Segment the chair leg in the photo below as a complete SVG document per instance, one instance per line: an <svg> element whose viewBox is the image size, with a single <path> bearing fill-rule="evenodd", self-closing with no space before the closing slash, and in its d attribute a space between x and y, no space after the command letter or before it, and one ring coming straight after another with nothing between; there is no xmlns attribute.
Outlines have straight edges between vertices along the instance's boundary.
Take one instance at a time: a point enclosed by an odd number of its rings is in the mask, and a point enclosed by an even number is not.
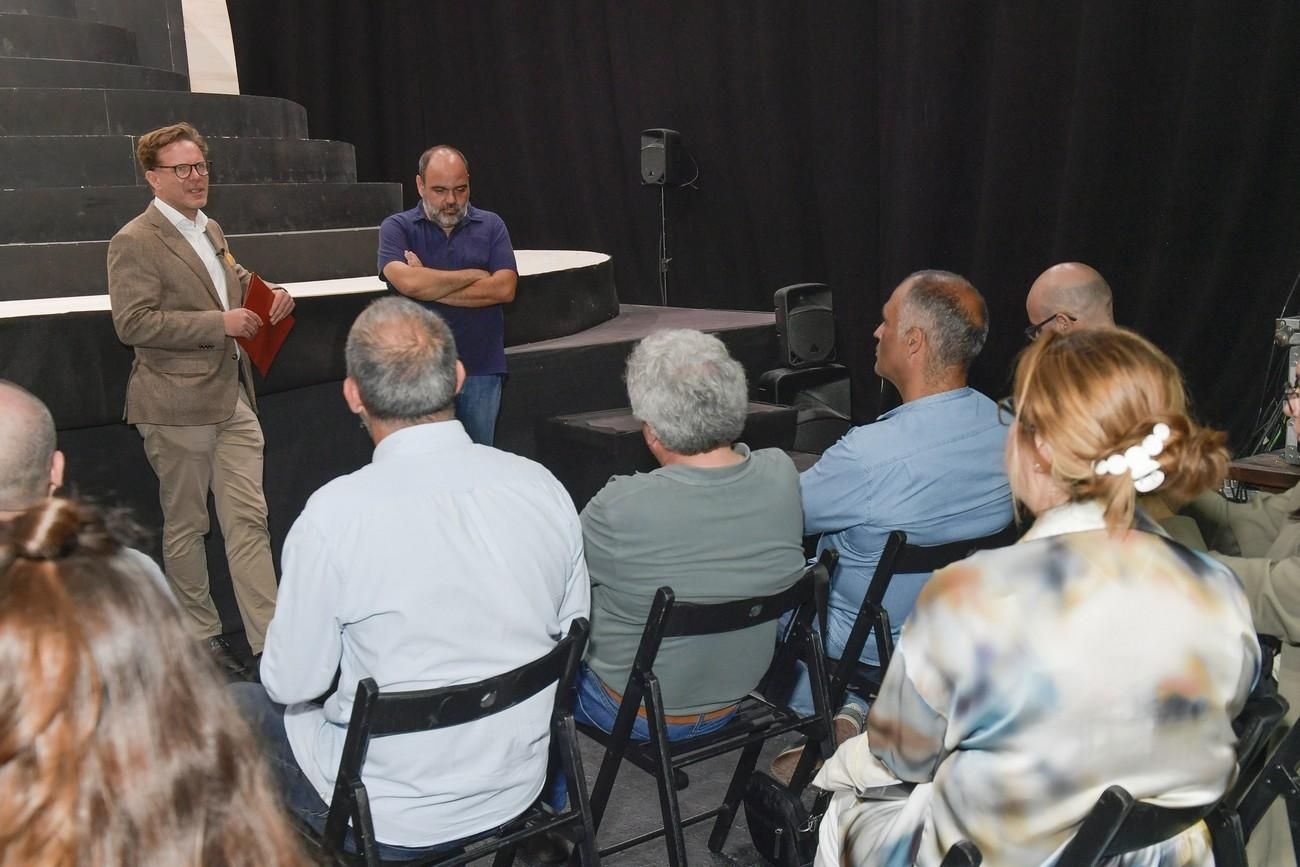
<svg viewBox="0 0 1300 867"><path fill-rule="evenodd" d="M670 867L687 867L687 858L679 804L677 798L666 729L663 719L663 708L658 681L653 679L649 685L647 715L651 744L657 760L656 777L661 805L661 812L664 824L664 836L668 854Z"/></svg>
<svg viewBox="0 0 1300 867"><path fill-rule="evenodd" d="M742 753L729 785L719 812L711 831L708 844L710 851L720 853L725 845L728 835L738 811L750 778L754 771L764 743L760 741L746 747Z"/></svg>
<svg viewBox="0 0 1300 867"><path fill-rule="evenodd" d="M598 773L590 794L593 826L598 832L628 744L643 692L636 678L632 678L620 706Z"/></svg>
<svg viewBox="0 0 1300 867"><path fill-rule="evenodd" d="M510 867L514 864L516 852L515 847L507 847L498 851L495 855L492 863L494 867Z"/></svg>
<svg viewBox="0 0 1300 867"><path fill-rule="evenodd" d="M561 762L561 770L567 777L571 810L575 810L582 819L581 838L575 843L574 854L579 856L582 867L598 867L599 863L594 825L580 753L577 748L577 731L572 716L566 714L561 721L559 727L562 731L559 747ZM571 856L570 863L574 860Z"/></svg>

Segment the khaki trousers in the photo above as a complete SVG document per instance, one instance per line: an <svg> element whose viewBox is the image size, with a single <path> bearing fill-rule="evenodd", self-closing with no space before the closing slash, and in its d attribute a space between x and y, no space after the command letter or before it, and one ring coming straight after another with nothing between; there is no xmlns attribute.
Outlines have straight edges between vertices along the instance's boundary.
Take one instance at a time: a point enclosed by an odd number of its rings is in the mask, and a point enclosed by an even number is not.
<svg viewBox="0 0 1300 867"><path fill-rule="evenodd" d="M231 418L217 424L189 426L138 424L148 459L159 480L160 499L164 520L162 543L165 573L195 638L205 639L222 634L221 622L210 594L204 538L210 528L206 494L211 490L224 540L232 583L250 647L254 653L261 653L268 625L274 614L277 586L267 527L267 508L262 488L264 440L260 425L242 390Z"/></svg>

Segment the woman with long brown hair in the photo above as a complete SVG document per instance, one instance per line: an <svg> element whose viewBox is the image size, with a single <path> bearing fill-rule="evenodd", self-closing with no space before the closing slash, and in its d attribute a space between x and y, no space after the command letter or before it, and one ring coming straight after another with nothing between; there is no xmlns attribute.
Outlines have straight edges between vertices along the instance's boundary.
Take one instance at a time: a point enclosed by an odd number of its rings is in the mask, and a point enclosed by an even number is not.
<svg viewBox="0 0 1300 867"><path fill-rule="evenodd" d="M0 525L0 865L30 867L236 867L294 867L308 863L269 783L256 746L209 660L186 634L174 602L113 535L95 510L64 499L49 499Z"/></svg>

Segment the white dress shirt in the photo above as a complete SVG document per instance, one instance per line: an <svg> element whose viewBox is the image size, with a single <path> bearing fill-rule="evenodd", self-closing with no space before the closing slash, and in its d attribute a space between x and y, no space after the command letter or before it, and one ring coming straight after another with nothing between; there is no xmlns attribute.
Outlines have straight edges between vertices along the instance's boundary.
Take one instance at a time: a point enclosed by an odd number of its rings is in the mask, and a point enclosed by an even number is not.
<svg viewBox="0 0 1300 867"><path fill-rule="evenodd" d="M276 613L267 635L260 676L271 699L288 705L284 724L298 764L326 802L330 801L358 680L373 676L382 690L417 690L476 681L508 671L547 653L575 617L589 614L589 582L578 518L569 495L543 466L515 455L471 443L459 420L403 428L381 440L371 464L327 484L312 496L287 537ZM547 690L527 702L473 724L371 741L364 771L377 837L385 843L415 847L458 839L497 826L522 812L540 792L546 771L553 690ZM340 687L321 707L302 703L324 692L341 666Z"/></svg>
<svg viewBox="0 0 1300 867"><path fill-rule="evenodd" d="M230 310L226 272L206 231L208 219L201 210L197 211L195 219L191 220L159 198L154 198L154 205L163 215L182 235L189 243L207 270L215 287L223 309Z"/></svg>

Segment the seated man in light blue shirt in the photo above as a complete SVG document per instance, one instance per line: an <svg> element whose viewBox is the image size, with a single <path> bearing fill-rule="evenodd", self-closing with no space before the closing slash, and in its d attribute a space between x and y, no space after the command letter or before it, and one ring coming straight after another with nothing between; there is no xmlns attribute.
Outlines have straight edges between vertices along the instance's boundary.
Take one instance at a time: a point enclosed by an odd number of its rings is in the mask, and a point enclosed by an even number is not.
<svg viewBox="0 0 1300 867"><path fill-rule="evenodd" d="M983 347L989 329L985 300L965 278L945 271L921 271L907 277L891 294L876 332L876 373L895 385L904 402L872 423L853 428L800 477L806 534L823 533L818 549L836 548L841 556L832 580L826 648L828 657L840 657L890 531L904 530L910 544L933 545L989 535L1006 526L1012 518L1011 498L1002 458L1007 429L1000 421L995 403L967 386L968 367ZM884 599L896 637L929 574L895 575ZM837 736L864 721L866 702L851 694L837 721ZM806 682L796 687L794 706L812 709ZM861 658L866 663L878 663L875 642L869 640Z"/></svg>

